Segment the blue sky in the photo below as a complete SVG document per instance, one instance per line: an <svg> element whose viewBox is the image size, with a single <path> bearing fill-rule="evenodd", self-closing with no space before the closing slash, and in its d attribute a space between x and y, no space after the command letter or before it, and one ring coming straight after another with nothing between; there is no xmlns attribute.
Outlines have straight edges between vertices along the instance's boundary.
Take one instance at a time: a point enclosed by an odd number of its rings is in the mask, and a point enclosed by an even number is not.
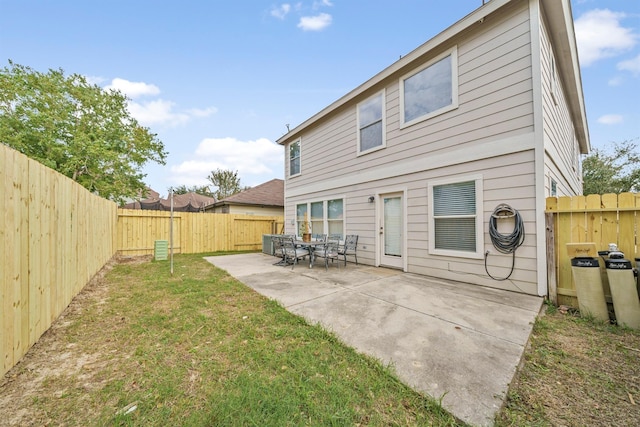
<svg viewBox="0 0 640 427"><path fill-rule="evenodd" d="M67 73L82 73L100 86L119 88L131 98L130 113L159 136L169 153L166 166L150 164L144 168L147 184L165 196L169 186L204 184L208 173L217 168L237 170L243 185L254 186L273 178L283 178L284 150L274 142L287 131L300 123L480 6L483 0L372 0L365 2L350 0L317 0L290 2L251 0L238 1L198 0L89 0L0 0L0 66L6 66L9 60L42 71L61 68ZM572 0L592 147L605 148L613 142L640 138L640 0Z"/></svg>

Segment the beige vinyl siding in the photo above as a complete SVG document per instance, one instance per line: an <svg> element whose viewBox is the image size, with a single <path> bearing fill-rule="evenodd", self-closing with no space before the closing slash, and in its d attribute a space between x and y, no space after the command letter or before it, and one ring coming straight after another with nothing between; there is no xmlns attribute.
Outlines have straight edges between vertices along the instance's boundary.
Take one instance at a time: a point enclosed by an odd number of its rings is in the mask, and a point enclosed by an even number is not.
<svg viewBox="0 0 640 427"><path fill-rule="evenodd" d="M410 272L533 294L537 293L536 250L534 168L534 157L533 150L494 158L375 181L363 182L356 187L344 187L298 196L287 201L287 218L293 218L296 203L346 196L344 200L345 229L347 234L359 234L358 258L360 263L374 265L376 258L377 221L375 204L367 201L369 196L388 192L405 191L407 209L406 244L407 271ZM431 180L453 179L471 175L481 175L483 183L483 223L484 249L493 250L488 262L490 271L496 278L508 275L511 264L511 256L498 254L492 245L488 232L488 222L491 214L499 203L508 203L520 212L524 219L526 235L525 244L516 251L516 268L510 281L498 282L487 277L482 259L435 256L429 253L429 212L428 185ZM286 224L286 232L293 232L293 226Z"/></svg>
<svg viewBox="0 0 640 427"><path fill-rule="evenodd" d="M265 207L250 205L231 205L223 207L217 207L212 211L215 213L243 214L247 215L268 216L283 216L283 208L273 207Z"/></svg>
<svg viewBox="0 0 640 427"><path fill-rule="evenodd" d="M549 197L552 196L551 191L552 179L556 182L556 196L558 197L575 195L575 192L571 188L567 187L566 182L563 180L562 175L556 165L552 158L547 153L545 156L545 197Z"/></svg>
<svg viewBox="0 0 640 427"><path fill-rule="evenodd" d="M569 195L582 194L582 185L578 143L562 84L557 68L557 58L555 74L557 86L555 101L552 95L553 67L551 63L551 56L556 54L552 49L547 26L543 15L541 26L542 91L541 89L543 105L543 129L545 153L545 176L554 178L558 185L558 195Z"/></svg>
<svg viewBox="0 0 640 427"><path fill-rule="evenodd" d="M417 180L415 188L409 191L409 212L408 271L488 286L520 291L532 294L537 293L536 252L534 165L534 155L533 150L519 153L433 171L427 175L427 181ZM516 266L510 282L497 282L487 277L484 268L484 260L429 255L428 248L429 230L428 205L431 201L424 197L429 179L453 178L470 174L481 174L483 178L483 216L484 250L489 249L492 253L488 260L489 269L494 277L504 277L510 272L511 256L499 254L492 245L488 230L488 222L495 207L501 203L507 203L519 211L523 218L525 225L526 238L524 244L516 251Z"/></svg>
<svg viewBox="0 0 640 427"><path fill-rule="evenodd" d="M301 139L301 166L302 174L287 180L287 190L291 190L322 178L326 175L344 170L356 157L356 111L354 107L335 115L332 121L326 122L304 134Z"/></svg>

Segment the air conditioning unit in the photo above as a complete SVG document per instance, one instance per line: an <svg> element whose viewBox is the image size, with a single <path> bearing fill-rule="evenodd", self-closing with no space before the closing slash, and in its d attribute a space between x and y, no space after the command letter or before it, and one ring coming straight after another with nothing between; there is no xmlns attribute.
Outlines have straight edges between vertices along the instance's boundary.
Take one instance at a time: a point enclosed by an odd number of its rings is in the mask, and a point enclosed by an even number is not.
<svg viewBox="0 0 640 427"><path fill-rule="evenodd" d="M262 238L262 252L269 255L274 255L273 238L273 237L278 235L268 234L264 234Z"/></svg>

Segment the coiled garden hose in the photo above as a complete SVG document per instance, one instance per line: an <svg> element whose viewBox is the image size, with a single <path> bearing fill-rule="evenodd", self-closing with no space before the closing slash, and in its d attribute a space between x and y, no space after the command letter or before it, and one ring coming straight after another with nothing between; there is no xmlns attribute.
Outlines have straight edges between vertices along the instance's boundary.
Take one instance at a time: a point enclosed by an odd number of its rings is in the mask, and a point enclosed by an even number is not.
<svg viewBox="0 0 640 427"><path fill-rule="evenodd" d="M497 281L503 281L509 279L514 270L515 262L515 251L524 243L525 235L524 224L520 213L507 204L500 204L494 210L489 221L489 232L492 243L498 252L505 254L512 254L512 264L510 273L505 278L497 278L491 275L488 270L487 261L490 251L485 251L485 270L488 276ZM514 218L514 227L512 232L508 234L503 234L498 231L498 219Z"/></svg>

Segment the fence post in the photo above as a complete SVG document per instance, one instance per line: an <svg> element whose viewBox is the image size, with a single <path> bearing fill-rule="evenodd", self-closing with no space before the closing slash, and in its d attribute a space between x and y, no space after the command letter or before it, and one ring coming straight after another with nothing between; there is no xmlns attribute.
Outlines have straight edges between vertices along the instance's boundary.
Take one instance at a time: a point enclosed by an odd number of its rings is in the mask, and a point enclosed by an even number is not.
<svg viewBox="0 0 640 427"><path fill-rule="evenodd" d="M556 267L555 240L554 217L554 213L545 213L546 225L546 241L547 263L547 273L548 295L549 300L555 305L557 305L557 290Z"/></svg>

